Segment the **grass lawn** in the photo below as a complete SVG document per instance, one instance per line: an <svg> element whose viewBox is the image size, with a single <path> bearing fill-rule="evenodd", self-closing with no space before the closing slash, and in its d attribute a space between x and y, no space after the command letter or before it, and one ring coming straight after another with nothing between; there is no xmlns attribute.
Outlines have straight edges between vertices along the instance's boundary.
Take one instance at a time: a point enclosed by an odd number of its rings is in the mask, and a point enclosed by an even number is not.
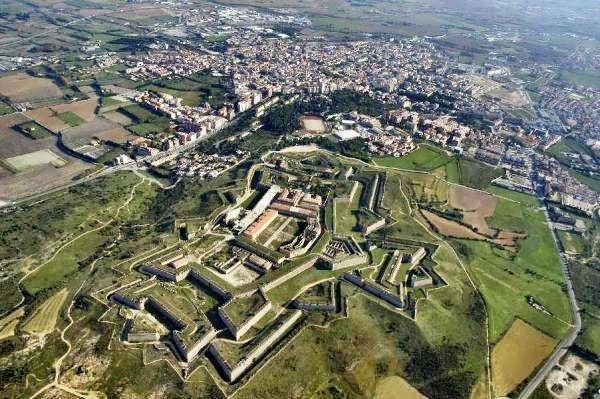
<svg viewBox="0 0 600 399"><path fill-rule="evenodd" d="M487 303L490 319L490 339L495 342L506 330L515 316L520 318L554 338L561 338L569 327L555 318L548 316L528 305L526 296L530 295L554 315L566 322L570 322L570 314L567 296L562 290L563 279L559 258L551 235L542 212L514 202L499 199L495 213L488 221L491 227L513 230L520 230L527 233L527 238L518 241L518 252L514 254L482 242L462 240L452 240L453 245L472 273Z"/></svg>
<svg viewBox="0 0 600 399"><path fill-rule="evenodd" d="M445 165L445 171L446 179L448 182L455 183L460 183L459 161L455 159Z"/></svg>
<svg viewBox="0 0 600 399"><path fill-rule="evenodd" d="M546 150L546 154L547 153L558 158L561 158L565 152L584 154L592 156L593 154L591 150L585 145L570 137L564 137L559 141Z"/></svg>
<svg viewBox="0 0 600 399"><path fill-rule="evenodd" d="M566 252L576 254L582 254L585 248L585 243L581 235L577 234L570 233L565 231L558 231L558 236L563 247Z"/></svg>
<svg viewBox="0 0 600 399"><path fill-rule="evenodd" d="M13 129L26 136L34 140L41 139L53 136L53 133L39 124L34 121L30 121L17 125L13 126Z"/></svg>
<svg viewBox="0 0 600 399"><path fill-rule="evenodd" d="M101 98L101 103L102 107L109 107L111 106L123 104L123 101L117 99L111 96L105 96Z"/></svg>
<svg viewBox="0 0 600 399"><path fill-rule="evenodd" d="M125 127L130 131L135 134L141 136L146 136L154 134L159 133L166 130L159 126L153 123L141 123L137 124L131 125Z"/></svg>
<svg viewBox="0 0 600 399"><path fill-rule="evenodd" d="M536 197L532 195L511 190L499 186L491 185L487 190L488 192L497 196L510 199L532 207L540 207L540 202Z"/></svg>
<svg viewBox="0 0 600 399"><path fill-rule="evenodd" d="M128 116L138 123L146 123L153 122L160 119L168 119L148 109L137 104L133 104L123 107L119 108L119 112L121 112Z"/></svg>
<svg viewBox="0 0 600 399"><path fill-rule="evenodd" d="M593 72L573 71L564 69L560 70L559 79L566 83L576 85L596 88L600 88L600 75L599 71Z"/></svg>
<svg viewBox="0 0 600 399"><path fill-rule="evenodd" d="M363 190L363 184L360 183L353 197L350 202L342 201L338 201L335 206L336 211L335 214L335 230L336 234L345 235L356 233L355 228L357 221L356 215L352 212L359 209L360 198Z"/></svg>
<svg viewBox="0 0 600 399"><path fill-rule="evenodd" d="M13 108L8 104L2 101L0 101L0 116L3 115L9 114L14 112Z"/></svg>
<svg viewBox="0 0 600 399"><path fill-rule="evenodd" d="M484 189L488 187L493 179L502 175L501 169L495 169L481 162L464 158L460 158L458 162L459 176L459 184L478 189Z"/></svg>
<svg viewBox="0 0 600 399"><path fill-rule="evenodd" d="M578 337L576 343L600 356L600 313L598 316L586 315L583 316L583 330L582 334ZM595 308L595 312L600 312L600 308Z"/></svg>
<svg viewBox="0 0 600 399"><path fill-rule="evenodd" d="M85 122L86 121L73 112L69 111L61 113L57 114L57 117L67 124L72 127L77 126Z"/></svg>
<svg viewBox="0 0 600 399"><path fill-rule="evenodd" d="M421 171L430 171L452 162L452 156L447 155L445 151L427 144L420 144L418 149L402 157L374 157L373 160L379 166L390 167L402 169Z"/></svg>
<svg viewBox="0 0 600 399"><path fill-rule="evenodd" d="M151 84L140 87L140 90L144 90L153 91L160 93L165 93L182 99L182 104L195 107L200 105L202 99L203 93L199 91L189 90L179 90L173 89L166 87L162 87L155 85Z"/></svg>

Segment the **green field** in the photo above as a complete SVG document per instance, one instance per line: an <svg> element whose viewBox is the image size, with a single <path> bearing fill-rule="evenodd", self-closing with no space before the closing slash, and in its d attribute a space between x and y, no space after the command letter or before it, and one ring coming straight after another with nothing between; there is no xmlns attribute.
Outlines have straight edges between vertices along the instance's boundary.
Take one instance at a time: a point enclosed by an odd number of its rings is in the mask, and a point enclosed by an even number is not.
<svg viewBox="0 0 600 399"><path fill-rule="evenodd" d="M85 120L80 117L76 114L72 112L67 111L62 113L57 114L57 117L67 124L72 127L85 123Z"/></svg>
<svg viewBox="0 0 600 399"><path fill-rule="evenodd" d="M540 207L540 201L535 196L511 190L499 186L491 185L487 190L488 192L497 196L519 202L522 204L527 205L533 207Z"/></svg>
<svg viewBox="0 0 600 399"><path fill-rule="evenodd" d="M475 376L482 372L485 362L470 363L471 356L481 349L477 343L436 345L430 343L413 321L390 311L362 295L357 295L348 301L350 317L333 321L326 329L310 327L303 330L286 349L265 366L263 372L253 379L235 395L241 398L272 397L289 397L300 394L304 397L326 398L337 392L352 392L361 397L373 397L379 380L393 374L400 376L428 397L439 397L445 392L453 398L468 398L468 393L475 382ZM436 379L431 379L432 374L436 375Z"/></svg>
<svg viewBox="0 0 600 399"><path fill-rule="evenodd" d="M573 283L579 306L581 310L583 325L582 333L577 339L577 344L600 355L600 296L598 288L600 281L600 271L593 262L586 264L580 261L576 260L569 262L569 269L571 273Z"/></svg>
<svg viewBox="0 0 600 399"><path fill-rule="evenodd" d="M452 161L452 157L447 155L445 151L427 144L421 144L418 149L402 157L374 157L373 161L379 166L389 167L401 169L421 171L431 171L449 163Z"/></svg>
<svg viewBox="0 0 600 399"><path fill-rule="evenodd" d="M581 173L573 169L569 168L567 168L567 170L569 174L580 182L586 185L593 190L599 193L600 193L600 179L593 177L588 176Z"/></svg>
<svg viewBox="0 0 600 399"><path fill-rule="evenodd" d="M227 94L223 85L222 78L213 76L209 73L205 72L199 72L187 77L164 80L158 80L146 85L140 87L139 90L146 90L169 94L182 99L183 104L196 107L208 101L212 106L217 107L227 100Z"/></svg>
<svg viewBox="0 0 600 399"><path fill-rule="evenodd" d="M585 242L581 235L567 232L565 231L558 231L557 233L561 243L565 251L569 253L577 254L581 254L585 249Z"/></svg>
<svg viewBox="0 0 600 399"><path fill-rule="evenodd" d="M559 141L546 150L547 153L560 159L563 155L563 153L567 152L576 153L580 154L593 155L591 149L585 145L579 142L571 137L564 137Z"/></svg>
<svg viewBox="0 0 600 399"><path fill-rule="evenodd" d="M577 339L576 343L593 352L597 355L600 354L600 314L593 313L595 315L583 315L583 324L582 333ZM595 308L596 313L600 308Z"/></svg>
<svg viewBox="0 0 600 399"><path fill-rule="evenodd" d="M34 295L40 291L58 286L63 286L67 281L70 275L78 271L79 266L79 262L87 258L97 250L103 248L106 239L99 234L93 232L78 239L59 252L53 260L45 264L25 279L22 284L23 288L31 295Z"/></svg>
<svg viewBox="0 0 600 399"><path fill-rule="evenodd" d="M354 211L358 210L363 189L363 185L360 183L353 197L350 202L338 200L335 206L335 230L336 234L347 235L356 233L357 218Z"/></svg>
<svg viewBox="0 0 600 399"><path fill-rule="evenodd" d="M160 126L153 123L138 123L140 124L135 124L127 126L127 130L139 136L146 137L164 131L164 128Z"/></svg>
<svg viewBox="0 0 600 399"><path fill-rule="evenodd" d="M43 139L43 138L52 137L53 133L39 124L34 121L30 121L17 125L13 126L13 129L30 138L34 140Z"/></svg>
<svg viewBox="0 0 600 399"><path fill-rule="evenodd" d="M495 341L501 337L516 315L552 337L559 338L567 331L568 326L555 318L570 322L570 314L568 300L562 289L563 279L558 254L543 213L516 202L499 199L494 215L487 222L493 227L511 230L520 230L527 233L527 238L518 241L518 251L515 255L486 243L463 240L453 240L453 245L472 273L486 301L490 317L490 340ZM526 298L529 294L557 318L550 317L528 305Z"/></svg>
<svg viewBox="0 0 600 399"><path fill-rule="evenodd" d="M164 93L169 94L175 97L182 99L182 104L195 107L200 106L202 98L204 92L192 90L177 90L166 87L163 87L152 84L140 87L140 91L141 90L153 91L159 93Z"/></svg>
<svg viewBox="0 0 600 399"><path fill-rule="evenodd" d="M560 71L559 78L562 81L569 84L596 88L600 88L600 72L597 71L593 72L573 71L564 69Z"/></svg>
<svg viewBox="0 0 600 399"><path fill-rule="evenodd" d="M478 189L486 189L490 185L492 180L502 175L502 170L500 169L493 168L481 162L464 158L460 158L458 163L459 175L459 184Z"/></svg>
<svg viewBox="0 0 600 399"><path fill-rule="evenodd" d="M460 184L460 178L459 161L455 159L445 165L445 170L446 180L449 182L453 183Z"/></svg>

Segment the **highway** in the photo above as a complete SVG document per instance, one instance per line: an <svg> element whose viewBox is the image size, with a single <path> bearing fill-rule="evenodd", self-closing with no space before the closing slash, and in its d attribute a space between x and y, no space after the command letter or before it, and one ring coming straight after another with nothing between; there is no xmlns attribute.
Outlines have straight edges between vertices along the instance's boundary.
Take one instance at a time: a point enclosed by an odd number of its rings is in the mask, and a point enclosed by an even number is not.
<svg viewBox="0 0 600 399"><path fill-rule="evenodd" d="M572 284L570 272L567 267L564 255L561 251L557 236L554 229L546 207L544 207L544 213L556 246L559 253L569 299L571 306L572 317L574 323L568 334L561 341L555 350L522 391L518 398L523 399L529 398L540 384L543 383L545 378L555 365L557 365L560 358L566 354L570 346L572 346L581 330L581 318Z"/></svg>

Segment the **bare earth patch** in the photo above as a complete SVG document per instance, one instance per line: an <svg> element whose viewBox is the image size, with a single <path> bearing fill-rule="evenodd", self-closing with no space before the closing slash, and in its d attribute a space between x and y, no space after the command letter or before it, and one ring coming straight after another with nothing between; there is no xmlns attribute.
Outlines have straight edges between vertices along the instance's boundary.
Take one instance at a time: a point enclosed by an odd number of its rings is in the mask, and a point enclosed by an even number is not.
<svg viewBox="0 0 600 399"><path fill-rule="evenodd" d="M75 102L57 105L51 108L58 113L72 112L88 122L94 120L96 116L95 112L98 105L98 98L94 96L86 100L77 101Z"/></svg>
<svg viewBox="0 0 600 399"><path fill-rule="evenodd" d="M550 372L545 382L546 388L553 393L553 396L558 399L577 399L581 397L588 384L588 379L591 374L600 372L600 366L585 360L573 354L569 354L560 361L559 365Z"/></svg>
<svg viewBox="0 0 600 399"><path fill-rule="evenodd" d="M51 80L43 78L33 77L23 73L6 76L0 79L0 94L7 97L12 101L17 103L41 101L62 97L62 91Z"/></svg>
<svg viewBox="0 0 600 399"><path fill-rule="evenodd" d="M427 398L423 395L402 378L397 376L391 376L380 380L377 384L374 399L394 399L398 398L407 399L423 399Z"/></svg>
<svg viewBox="0 0 600 399"><path fill-rule="evenodd" d="M305 131L311 133L322 133L326 131L326 126L322 118L317 116L306 115L308 116L303 116L299 118L300 123Z"/></svg>
<svg viewBox="0 0 600 399"><path fill-rule="evenodd" d="M70 127L55 115L57 114L47 107L41 108L30 110L25 113L27 116L34 120L39 124L49 130L56 133L60 131Z"/></svg>
<svg viewBox="0 0 600 399"><path fill-rule="evenodd" d="M485 219L493 215L497 204L497 198L489 194L476 190L461 186L452 185L449 190L449 202L452 207L463 211L463 221L477 229L478 232L488 236L494 236L498 231L489 227Z"/></svg>
<svg viewBox="0 0 600 399"><path fill-rule="evenodd" d="M421 212L427 221L434 226L439 233L447 237L462 238L480 240L485 240L486 237L473 231L465 226L461 225L461 224L445 218L426 210L422 210Z"/></svg>

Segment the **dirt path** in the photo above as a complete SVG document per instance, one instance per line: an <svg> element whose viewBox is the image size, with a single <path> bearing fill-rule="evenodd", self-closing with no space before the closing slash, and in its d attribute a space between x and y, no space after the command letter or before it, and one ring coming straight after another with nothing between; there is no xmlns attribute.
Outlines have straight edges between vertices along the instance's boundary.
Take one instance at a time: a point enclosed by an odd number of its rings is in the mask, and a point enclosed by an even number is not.
<svg viewBox="0 0 600 399"><path fill-rule="evenodd" d="M78 391L64 385L59 382L62 363L66 357L70 354L72 347L71 342L64 336L74 323L71 313L77 295L86 283L89 278L86 278L75 293L67 309L67 314L68 324L61 330L60 339L67 345L67 351L53 363L54 373L54 381L42 387L29 398L34 399L46 391L51 388L57 388L83 399L94 399L98 397L95 392ZM114 222L118 218L121 211L129 206L135 195L136 188L146 180L142 179L132 187L128 199L120 206L116 210L113 218L104 223L98 228L88 231L76 237L58 249L51 259L44 263L42 266L54 259L59 252L65 247L79 238L89 233L103 228ZM92 267L89 272L93 272Z"/></svg>
<svg viewBox="0 0 600 399"><path fill-rule="evenodd" d="M400 191L406 201L409 205L409 215L433 237L442 242L445 247L450 250L458 262L472 287L482 300L484 304L486 339L487 354L486 355L487 360L488 394L488 398L492 399L491 360L491 356L489 334L489 317L484 297L477 287L468 271L466 267L454 249L449 243L436 233L432 231L429 227L418 219L414 217L414 211L411 206L409 199L406 195L401 186L400 187Z"/></svg>

